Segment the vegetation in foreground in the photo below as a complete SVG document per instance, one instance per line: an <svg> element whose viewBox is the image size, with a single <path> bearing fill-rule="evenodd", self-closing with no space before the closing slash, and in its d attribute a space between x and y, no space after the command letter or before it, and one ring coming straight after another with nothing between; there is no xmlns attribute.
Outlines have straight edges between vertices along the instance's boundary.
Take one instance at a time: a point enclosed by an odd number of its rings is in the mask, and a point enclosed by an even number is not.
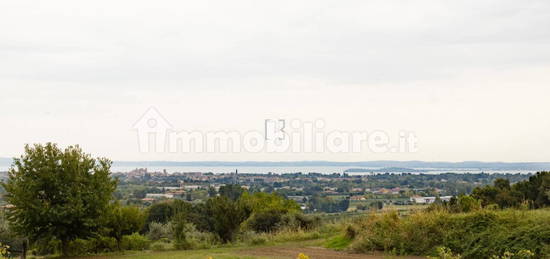
<svg viewBox="0 0 550 259"><path fill-rule="evenodd" d="M302 214L298 204L276 193L248 192L237 185L229 184L220 189L219 196L213 196L201 204L177 200L157 203L147 209L122 205L113 195L117 182L110 177L110 161L106 159L93 159L76 146L61 150L54 144L27 146L23 157L16 159L9 173L8 181L2 184L7 194L4 199L9 203L0 226L0 252L5 256L11 256L30 248L33 254L70 256L92 254L119 253L130 250L136 251L151 250L155 251L205 249L228 249L228 247L273 245L288 242L325 239L325 246L337 250L348 250L367 253L378 251L398 255L433 255L442 258L543 258L550 255L550 210L546 209L550 203L550 172L540 172L526 180L513 184L506 180L496 180L494 185L476 188L471 195L460 195L447 202L438 201L427 210L401 215L394 211L368 213L337 224L322 223L320 218ZM220 257L235 258L221 252Z"/></svg>
<svg viewBox="0 0 550 259"><path fill-rule="evenodd" d="M26 146L24 155L15 161L8 174L8 181L2 184L6 192L5 199L10 205L6 210L3 219L11 224L3 224L0 239L4 243L10 246L9 251L14 253L23 252L29 246L35 255L60 254L66 256L133 250L203 249L221 246L232 243L250 243L255 245L278 241L289 237L294 240L318 238L319 234L313 230L319 226L319 219L302 214L297 203L274 193L249 193L237 185L227 185L220 189L220 195L209 198L206 202L193 204L182 200L173 200L155 204L146 210L131 206L122 206L113 196L117 182L109 176L111 161L102 158L94 159L77 147L72 147L62 150L55 145L49 143L45 145Z"/></svg>
<svg viewBox="0 0 550 259"><path fill-rule="evenodd" d="M416 212L404 217L393 211L357 218L345 228L344 232L339 238L332 241L329 245L338 248L348 246L353 250L360 252L383 251L401 255L429 255L439 254L447 258L491 258L546 258L550 256L550 209L542 209L550 205L550 172L539 172L528 179L511 185L507 180L499 179L491 186L476 188L471 195L462 195L453 198L448 202L438 201L425 210Z"/></svg>
<svg viewBox="0 0 550 259"><path fill-rule="evenodd" d="M385 251L399 255L433 255L437 253L437 248L443 247L465 258L489 258L507 253L520 254L529 251L537 258L543 258L550 255L550 210L517 210L510 209L501 211L483 210L466 213L451 213L443 210L419 212L406 217L401 217L394 212L374 214L355 220L346 230L344 237L349 240L350 248L359 252Z"/></svg>

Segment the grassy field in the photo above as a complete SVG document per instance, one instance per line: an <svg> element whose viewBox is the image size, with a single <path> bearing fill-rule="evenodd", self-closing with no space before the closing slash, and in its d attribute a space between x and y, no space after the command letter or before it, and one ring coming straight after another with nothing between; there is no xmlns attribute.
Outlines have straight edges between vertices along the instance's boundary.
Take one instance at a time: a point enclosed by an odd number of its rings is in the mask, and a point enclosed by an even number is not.
<svg viewBox="0 0 550 259"><path fill-rule="evenodd" d="M126 252L125 254L115 255L94 256L88 257L79 257L82 258L118 258L120 259L125 258L148 259L163 259L178 258L201 259L206 259L210 257L214 259L266 259L272 257L252 256L243 255L238 252L244 248L215 248L213 249L198 250L176 251L155 251L133 252Z"/></svg>
<svg viewBox="0 0 550 259"><path fill-rule="evenodd" d="M78 257L83 259L90 258L116 258L121 259L126 258L149 259L158 259L162 258L165 259L178 258L201 259L206 259L210 258L217 259L263 259L282 258L280 257L253 255L247 255L246 251L252 251L256 249L263 249L269 247L281 247L282 249L306 247L307 246L314 246L320 244L319 241L309 241L305 242L300 242L290 243L285 246L283 245L266 245L249 247L245 245L224 247L208 249L191 250L165 251L146 251L134 252L128 251L123 254L109 254L100 256Z"/></svg>
<svg viewBox="0 0 550 259"><path fill-rule="evenodd" d="M175 259L177 258L196 259L293 259L297 258L298 254L302 253L306 255L311 259L374 259L397 258L413 258L417 259L425 257L401 257L389 256L382 254L351 254L346 252L327 249L323 247L327 240L323 239L295 242L290 242L282 244L254 246L237 246L200 250L174 251L160 251L128 252L124 254L83 257L78 257L84 259L92 258L97 259L109 258L122 259L130 258L145 259Z"/></svg>

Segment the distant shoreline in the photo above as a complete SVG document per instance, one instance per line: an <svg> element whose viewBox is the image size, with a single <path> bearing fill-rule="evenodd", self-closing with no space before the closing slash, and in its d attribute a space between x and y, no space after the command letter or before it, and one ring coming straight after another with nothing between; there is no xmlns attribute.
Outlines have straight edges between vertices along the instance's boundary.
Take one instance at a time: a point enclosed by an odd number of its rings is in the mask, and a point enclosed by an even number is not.
<svg viewBox="0 0 550 259"><path fill-rule="evenodd" d="M368 169L399 168L408 168L416 170L478 170L540 170L550 170L550 162L487 162L475 161L453 162L406 161L389 161L370 161L348 162L320 161L242 161L238 162L230 161L132 161L113 161L113 167L139 167L143 168L148 167L348 167L347 169L355 168ZM8 168L11 164L11 158L0 158L0 168Z"/></svg>

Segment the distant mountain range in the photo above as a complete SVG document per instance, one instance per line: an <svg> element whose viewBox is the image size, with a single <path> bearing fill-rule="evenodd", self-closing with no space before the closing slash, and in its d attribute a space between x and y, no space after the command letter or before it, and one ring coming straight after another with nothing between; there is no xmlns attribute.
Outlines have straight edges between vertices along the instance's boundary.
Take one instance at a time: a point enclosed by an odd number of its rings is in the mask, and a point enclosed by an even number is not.
<svg viewBox="0 0 550 259"><path fill-rule="evenodd" d="M426 170L421 170L408 168L392 167L388 167L390 168L385 167L385 168L374 169L362 168L350 168L343 171L347 173L369 172L376 172L389 173L393 172L410 173L415 173L426 172Z"/></svg>
<svg viewBox="0 0 550 259"><path fill-rule="evenodd" d="M492 170L550 170L550 162L485 162L475 161L453 162L439 162L417 161L394 161L389 160L385 161L373 161L351 162L315 161L293 161L289 162L285 161L278 162L268 161L245 161L239 162L217 161L191 161L187 162L167 161L115 161L113 166L128 167L162 167L185 166L208 167L220 167L224 166L233 167L293 167L317 167L332 166L356 168L404 168L415 169L422 168L445 169L465 169ZM10 166L12 159L8 158L0 158L0 166Z"/></svg>
<svg viewBox="0 0 550 259"><path fill-rule="evenodd" d="M199 166L203 167L210 166L227 166L274 167L306 167L329 166L347 167L380 168L423 168L446 169L459 169L464 168L486 170L550 170L550 162L520 162L516 163L502 162L483 162L475 161L453 162L437 162L415 161L374 161L352 162L313 161L270 162L266 161L245 161L241 162L213 161L178 162L168 161L150 161L146 162L126 161L115 161L114 166L139 166L143 167L152 166L156 167L169 166Z"/></svg>

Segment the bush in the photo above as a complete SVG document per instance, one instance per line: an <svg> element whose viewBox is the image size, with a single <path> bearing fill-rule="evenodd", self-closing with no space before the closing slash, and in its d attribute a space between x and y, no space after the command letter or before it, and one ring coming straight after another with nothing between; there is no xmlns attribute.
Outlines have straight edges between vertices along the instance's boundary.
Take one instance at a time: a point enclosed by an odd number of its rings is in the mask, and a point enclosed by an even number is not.
<svg viewBox="0 0 550 259"><path fill-rule="evenodd" d="M392 212L374 215L359 219L354 224L358 230L358 234L352 246L354 250L363 252L377 250L405 254L419 255L436 254L435 247L446 247L455 253L459 253L465 258L489 258L493 255L501 255L506 252L517 253L522 250L528 250L532 252L538 257L548 256L547 246L550 242L550 226L547 222L550 217L550 210L526 211L513 210L497 211L482 210L469 213L452 214L444 211L419 212L406 217L399 217L396 212Z"/></svg>
<svg viewBox="0 0 550 259"><path fill-rule="evenodd" d="M171 219L174 213L173 210L174 210L170 203L166 202L161 202L163 203L156 203L149 207L148 210L148 216L146 220L147 227L150 223L155 222L166 223Z"/></svg>
<svg viewBox="0 0 550 259"><path fill-rule="evenodd" d="M240 228L241 224L249 217L247 211L241 202L235 202L223 196L219 196L210 199L204 204L205 210L203 217L208 219L208 224L209 226L208 231L214 233L225 243L233 241Z"/></svg>
<svg viewBox="0 0 550 259"><path fill-rule="evenodd" d="M173 228L170 222L165 224L156 222L153 222L149 224L149 231L147 235L149 239L154 241L159 240L163 238L172 238L172 230Z"/></svg>
<svg viewBox="0 0 550 259"><path fill-rule="evenodd" d="M100 253L109 252L113 252L117 250L117 242L115 238L111 237L100 236L98 237L90 240L92 243L93 251L89 252Z"/></svg>
<svg viewBox="0 0 550 259"><path fill-rule="evenodd" d="M149 249L150 245L150 240L146 238L148 237L143 236L138 233L133 233L135 234L127 235L123 236L122 241L122 245L121 245L124 250L144 250Z"/></svg>
<svg viewBox="0 0 550 259"><path fill-rule="evenodd" d="M156 242L151 245L151 249L154 251L163 251L168 250L170 249L170 245L168 243L162 242Z"/></svg>
<svg viewBox="0 0 550 259"><path fill-rule="evenodd" d="M348 225L347 227L346 225L344 236L349 239L353 239L357 236L358 232L358 231L354 226L350 225Z"/></svg>
<svg viewBox="0 0 550 259"><path fill-rule="evenodd" d="M136 207L128 206L122 206L117 202L111 205L110 204L108 211L104 214L104 218L105 222L104 226L109 236L115 238L117 242L119 248L122 248L121 244L123 236L132 234L142 229L145 221L146 216L143 211Z"/></svg>
<svg viewBox="0 0 550 259"><path fill-rule="evenodd" d="M43 240L39 240L33 244L34 248L34 249L32 253L35 255L41 256L45 255L54 254L59 253L60 241L53 239L54 240L44 239Z"/></svg>
<svg viewBox="0 0 550 259"><path fill-rule="evenodd" d="M246 222L247 227L257 232L270 232L274 231L281 221L282 215L281 211L261 211L263 212L254 213Z"/></svg>
<svg viewBox="0 0 550 259"><path fill-rule="evenodd" d="M433 257L428 256L428 259L461 259L461 257L462 256L453 254L451 250L449 248L443 247L439 247L435 250L437 251L437 256Z"/></svg>
<svg viewBox="0 0 550 259"><path fill-rule="evenodd" d="M66 253L70 256L74 256L90 254L99 253L109 252L113 252L117 250L117 242L115 238L109 237L100 236L96 238L86 239L76 239L68 243ZM59 241L51 241L45 242L38 243L38 249L37 254L43 255L50 254L54 254L60 251L59 249L60 243Z"/></svg>
<svg viewBox="0 0 550 259"><path fill-rule="evenodd" d="M319 216L309 216L302 214L294 214L294 217L300 228L306 230L310 230L317 227L321 225L321 220Z"/></svg>
<svg viewBox="0 0 550 259"><path fill-rule="evenodd" d="M77 239L70 242L69 243L66 251L67 255L72 256L84 255L89 253L94 250L93 249L93 243L88 240L81 239Z"/></svg>
<svg viewBox="0 0 550 259"><path fill-rule="evenodd" d="M218 239L216 238L215 234L211 233L198 231L195 226L191 223L187 223L183 220L180 219L172 224L172 231L175 237L174 242L174 247L177 249L207 249L218 243Z"/></svg>
<svg viewBox="0 0 550 259"><path fill-rule="evenodd" d="M252 245L262 245L267 243L268 241L268 239L266 237L262 236L255 236L251 238L249 244Z"/></svg>
<svg viewBox="0 0 550 259"><path fill-rule="evenodd" d="M317 216L310 216L299 213L289 213L282 216L280 221L277 225L277 229L280 230L287 228L294 229L311 230L321 225L321 219Z"/></svg>
<svg viewBox="0 0 550 259"><path fill-rule="evenodd" d="M26 240L15 232L10 226L7 221L5 217L4 212L0 211L0 242L6 249L6 253L13 257L18 255L23 249L24 244Z"/></svg>

